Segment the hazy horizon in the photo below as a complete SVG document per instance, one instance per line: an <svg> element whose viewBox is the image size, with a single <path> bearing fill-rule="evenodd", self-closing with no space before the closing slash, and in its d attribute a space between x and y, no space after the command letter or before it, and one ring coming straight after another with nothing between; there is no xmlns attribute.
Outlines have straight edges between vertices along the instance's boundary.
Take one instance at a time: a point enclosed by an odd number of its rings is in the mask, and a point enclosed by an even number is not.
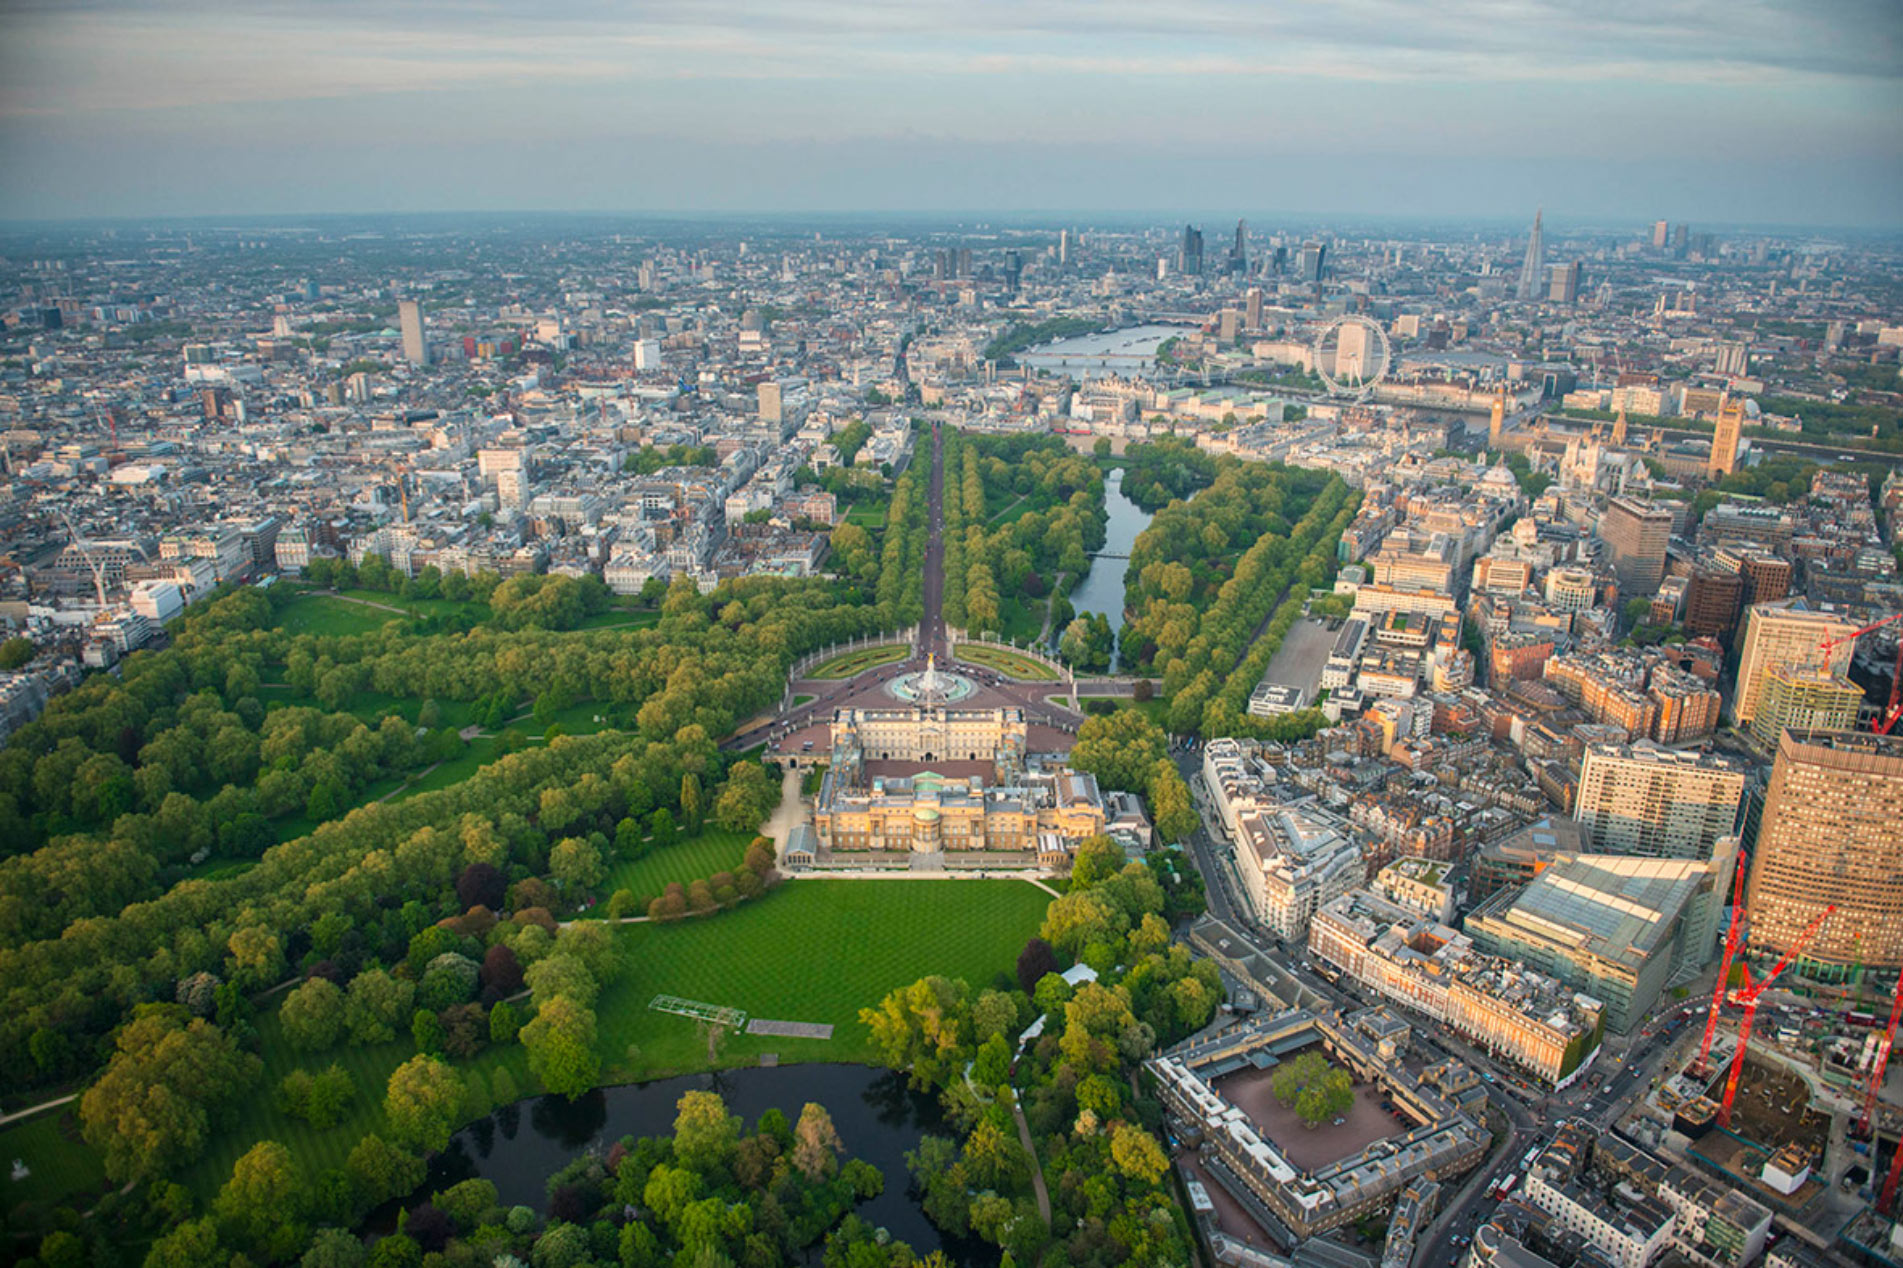
<svg viewBox="0 0 1903 1268"><path fill-rule="evenodd" d="M221 0L13 0L0 8L0 156L14 176L0 192L0 218L15 220L403 213L872 214L1193 215L1212 205L1281 216L1526 220L1541 205L1555 221L1741 223L1834 229L1903 227L1903 6L1881 0L1814 6L1798 0L1459 0L1427 11L1399 0L1270 6L1227 0L1156 6L998 0L900 5L653 0L626 9L589 0L544 13L493 3L286 0L265 10Z"/></svg>

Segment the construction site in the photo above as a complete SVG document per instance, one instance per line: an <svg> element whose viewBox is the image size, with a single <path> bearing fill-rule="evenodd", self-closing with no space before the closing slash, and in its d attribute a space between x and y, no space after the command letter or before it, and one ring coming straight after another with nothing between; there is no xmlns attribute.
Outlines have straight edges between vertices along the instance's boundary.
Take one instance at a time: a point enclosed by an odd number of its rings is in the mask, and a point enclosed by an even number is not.
<svg viewBox="0 0 1903 1268"><path fill-rule="evenodd" d="M1865 1012L1812 992L1789 972L1805 947L1837 910L1827 906L1783 955L1767 966L1749 956L1749 915L1744 896L1745 861L1740 859L1724 948L1710 997L1677 1042L1672 1061L1635 1105L1623 1126L1634 1138L1715 1178L1722 1178L1776 1214L1819 1252L1839 1254L1849 1262L1903 1266L1903 1240L1892 1231L1903 1168L1903 1089L1892 1091L1890 1057L1903 1007L1903 979L1894 985L1886 1015Z"/></svg>

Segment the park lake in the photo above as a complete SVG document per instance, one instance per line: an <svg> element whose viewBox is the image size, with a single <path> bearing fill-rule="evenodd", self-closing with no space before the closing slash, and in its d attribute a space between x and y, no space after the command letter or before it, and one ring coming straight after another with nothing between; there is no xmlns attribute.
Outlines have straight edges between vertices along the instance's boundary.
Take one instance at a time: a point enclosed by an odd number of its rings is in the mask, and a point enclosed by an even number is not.
<svg viewBox="0 0 1903 1268"><path fill-rule="evenodd" d="M942 1248L955 1265L995 1262L995 1246L943 1236L930 1222L911 1193L904 1157L928 1131L957 1134L944 1125L935 1096L908 1089L904 1074L861 1065L816 1063L686 1075L652 1082L595 1089L575 1101L551 1095L528 1098L502 1108L456 1133L446 1149L432 1158L426 1182L404 1204L409 1207L462 1180L481 1177L497 1185L499 1203L547 1210L546 1179L583 1153L605 1154L620 1138L671 1135L679 1097L691 1090L717 1091L750 1132L763 1112L778 1107L793 1122L807 1102L819 1103L830 1113L848 1156L863 1159L884 1174L884 1192L854 1208L860 1218L912 1246L920 1256ZM386 1226L394 1222L394 1209L386 1209L371 1221Z"/></svg>
<svg viewBox="0 0 1903 1268"><path fill-rule="evenodd" d="M1106 538L1100 557L1096 558L1081 584L1069 596L1073 609L1079 613L1105 613L1114 632L1120 631L1124 622L1125 594L1125 577L1129 564L1127 558L1136 539L1153 518L1122 493L1124 470L1119 467L1110 472L1105 484ZM1116 668L1119 658L1113 654L1112 669Z"/></svg>

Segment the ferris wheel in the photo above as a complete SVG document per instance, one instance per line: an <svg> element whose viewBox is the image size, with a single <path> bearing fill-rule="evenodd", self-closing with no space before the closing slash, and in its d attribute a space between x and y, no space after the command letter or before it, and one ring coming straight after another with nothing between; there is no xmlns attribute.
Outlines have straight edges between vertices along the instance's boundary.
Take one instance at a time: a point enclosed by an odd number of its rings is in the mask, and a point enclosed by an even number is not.
<svg viewBox="0 0 1903 1268"><path fill-rule="evenodd" d="M1347 314L1335 318L1320 328L1314 339L1311 350L1315 374L1323 381L1331 395L1349 397L1358 402L1366 400L1387 374L1391 363L1391 352L1387 337L1378 322L1358 314Z"/></svg>

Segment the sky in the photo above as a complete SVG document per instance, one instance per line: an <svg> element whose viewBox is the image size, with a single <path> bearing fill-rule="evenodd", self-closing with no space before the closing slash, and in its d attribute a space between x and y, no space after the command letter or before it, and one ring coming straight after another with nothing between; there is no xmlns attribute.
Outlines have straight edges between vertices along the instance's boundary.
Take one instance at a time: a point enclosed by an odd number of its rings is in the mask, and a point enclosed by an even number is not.
<svg viewBox="0 0 1903 1268"><path fill-rule="evenodd" d="M1903 225L1903 0L782 0L0 0L0 219L449 211L1158 211L1525 218L1542 205L1550 223L1655 220L1896 228Z"/></svg>

